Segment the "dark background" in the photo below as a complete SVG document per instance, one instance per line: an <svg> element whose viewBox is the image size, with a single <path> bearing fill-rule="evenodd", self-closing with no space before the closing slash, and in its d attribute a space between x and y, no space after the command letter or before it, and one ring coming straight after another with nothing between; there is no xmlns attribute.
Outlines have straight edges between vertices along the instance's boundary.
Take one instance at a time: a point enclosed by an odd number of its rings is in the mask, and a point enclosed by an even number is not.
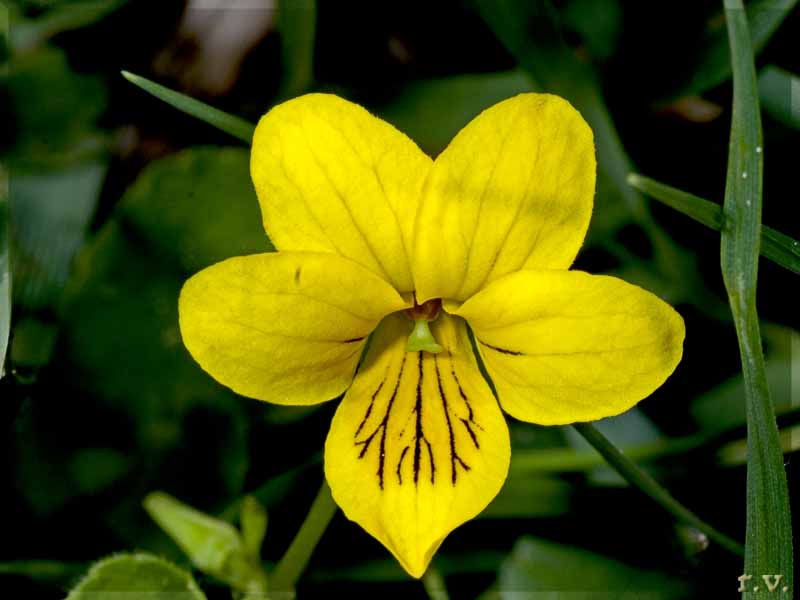
<svg viewBox="0 0 800 600"><path fill-rule="evenodd" d="M175 298L182 280L212 259L265 248L242 144L137 89L119 75L121 69L137 73L254 122L276 102L311 89L335 92L364 105L404 130L432 155L438 153L463 123L494 102L529 88L564 95L583 111L588 98L603 102L636 171L721 204L724 191L731 102L729 77L703 87L694 78L725 31L720 2L566 1L546 10L520 11L534 48L521 69L490 14L515 2L483 3L483 12L469 2L318 2L316 17L306 2L287 2L282 15L274 11L233 63L210 60L202 49L224 16L215 10L209 27L188 34L184 1L130 2L76 28L15 40L14 34L73 2L15 2L2 95L3 159L11 173L12 236L16 236L14 306L10 375L0 381L2 535L0 541L3 583L28 597L59 598L91 562L118 550L148 550L187 566L187 561L139 507L143 495L159 488L211 514L220 514L241 494L255 490L271 514L263 559L275 562L290 542L321 482L321 451L335 402L312 409L281 408L234 396L205 377L175 340ZM675 374L631 416L607 425L606 434L621 446L638 447L705 432L714 439L684 453L657 453L646 465L677 498L731 537L744 538L745 470L735 444L745 437L738 348L720 275L719 234L652 200L637 197L641 211L629 210L618 182L600 186L590 236L574 267L594 272L613 272L674 302L688 325L684 359ZM700 551L660 508L601 469L511 473L507 501L488 517L465 524L449 536L435 558L453 598L476 597L514 565L508 556L517 539L525 535L587 550L686 584L676 597L734 597L742 561L714 545ZM302 598L341 593L425 596L421 584L406 578L379 544L339 513L325 534L298 589ZM798 421L790 406L791 330L797 327L796 275L762 258L758 300L774 398L787 425ZM764 114L765 164L763 222L795 238L798 130ZM800 73L800 14L793 12L759 53L756 64ZM514 455L584 447L566 430L511 423ZM215 227L215 213L194 214L195 207L240 211L242 223L229 223L231 238L207 250L175 251L195 229ZM312 63L293 52L314 24ZM795 452L786 456L790 493L799 494ZM224 587L197 573L210 598L228 597ZM56 561L29 565L27 576L7 564L25 559ZM200 145L213 148L188 155L174 163L175 153ZM162 216L158 203L174 201L183 207ZM659 231L668 239L666 255L653 244ZM216 146L242 147L219 161ZM561 567L579 581L581 562ZM29 210L21 204L32 194L44 199ZM641 210L650 212L654 223L642 226Z"/></svg>

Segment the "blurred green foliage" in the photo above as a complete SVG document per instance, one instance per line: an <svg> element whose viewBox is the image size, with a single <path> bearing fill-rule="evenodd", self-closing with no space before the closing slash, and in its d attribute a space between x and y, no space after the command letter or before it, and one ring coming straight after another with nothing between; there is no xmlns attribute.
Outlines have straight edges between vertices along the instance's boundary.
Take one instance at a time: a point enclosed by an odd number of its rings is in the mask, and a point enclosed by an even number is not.
<svg viewBox="0 0 800 600"><path fill-rule="evenodd" d="M181 285L193 272L230 256L271 251L249 176L249 151L131 87L118 73L125 68L188 94L181 77L165 80L154 66L159 49L180 34L180 1L156 9L144 2L20 0L5 5L11 33L3 36L2 113L5 134L0 150L0 361L10 327L11 343L0 394L7 476L0 491L16 517L0 543L0 576L14 597L45 597L81 599L98 590L135 588L149 597L204 598L189 570L199 568L198 582L211 598L228 594L219 583L231 574L199 559L174 529L157 527L141 502L160 489L188 503L183 513L216 525L253 563L259 555L271 566L288 545L320 481L321 448L333 407L275 407L238 397L202 373L182 346L176 304ZM721 1L649 7L623 0L543 2L479 1L359 9L314 2L279 3L273 27L244 59L236 85L223 96L199 99L235 115L242 132L275 102L312 89L334 91L368 106L436 156L460 128L487 106L520 92L535 90L562 94L580 109L595 131L600 168L595 213L577 268L618 274L678 304L689 325L685 361L667 385L633 412L597 424L604 434L721 529L743 538L744 498L740 445L745 436L744 394L733 332L719 277L719 235L662 206L650 205L627 180L635 168L719 205L731 107L730 64ZM513 459L508 483L481 516L449 537L434 562L455 599L546 590L572 597L622 590L636 594L656 590L659 598L705 597L734 587L742 566L715 546L699 551L670 519L626 486L579 437L566 430L511 423ZM799 127L792 95L797 86L797 0L748 2L754 46L762 52L759 91L765 111L765 223L798 240L787 217ZM300 595L381 593L389 582L407 598L425 595L383 550L356 527L336 517L298 590ZM783 428L798 422L798 397L789 375L797 366L796 309L784 293L795 275L773 266L762 268L761 289L767 309L764 334L768 381ZM697 96L724 112L716 119L693 123L672 100ZM95 564L79 584L76 576L105 554L141 549L152 554L119 555Z"/></svg>

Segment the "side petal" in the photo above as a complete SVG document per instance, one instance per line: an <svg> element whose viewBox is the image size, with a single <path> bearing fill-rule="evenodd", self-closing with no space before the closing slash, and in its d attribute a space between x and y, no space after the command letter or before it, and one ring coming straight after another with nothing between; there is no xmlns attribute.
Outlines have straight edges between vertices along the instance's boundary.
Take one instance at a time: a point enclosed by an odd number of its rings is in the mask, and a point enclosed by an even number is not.
<svg viewBox="0 0 800 600"><path fill-rule="evenodd" d="M325 446L325 470L334 498L345 514L386 546L413 577L420 577L447 533L478 514L497 494L506 478L510 456L508 428L493 396L476 365L463 320L443 314L433 325L433 333L445 350L437 355L421 352L404 352L410 324L404 317L392 315L379 327L362 368L335 414Z"/></svg>
<svg viewBox="0 0 800 600"><path fill-rule="evenodd" d="M218 381L243 395L280 404L312 404L331 399L342 393L351 382L367 337L385 315L406 306L399 294L387 283L360 265L336 255L280 252L231 258L200 271L184 284L179 301L179 322L184 344L200 366Z"/></svg>
<svg viewBox="0 0 800 600"><path fill-rule="evenodd" d="M456 312L468 321L473 330L482 359L494 383L503 409L520 420L546 425L590 421L624 412L659 387L674 370L681 358L685 332L683 320L674 309L651 293L613 277L592 275L575 271L522 271L498 280L463 304Z"/></svg>
<svg viewBox="0 0 800 600"><path fill-rule="evenodd" d="M464 300L497 278L520 269L562 269L571 265L583 241L591 216L596 167L592 131L582 117L566 100L552 95L527 93L501 102L484 111L463 129L434 163L417 216L413 266L418 302L430 299Z"/></svg>
<svg viewBox="0 0 800 600"><path fill-rule="evenodd" d="M413 290L409 256L413 225L421 189L432 161L406 136L357 105L335 96L326 94L309 94L278 105L261 118L254 135L251 158L251 172L261 207L265 228L275 246L281 250L331 252L350 258L390 281L401 293Z"/></svg>

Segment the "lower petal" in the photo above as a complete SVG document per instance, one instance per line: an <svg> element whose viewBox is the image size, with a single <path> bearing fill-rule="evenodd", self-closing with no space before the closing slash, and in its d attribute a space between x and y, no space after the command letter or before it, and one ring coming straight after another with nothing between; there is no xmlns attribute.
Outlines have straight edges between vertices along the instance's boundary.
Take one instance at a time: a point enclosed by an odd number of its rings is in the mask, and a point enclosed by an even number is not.
<svg viewBox="0 0 800 600"><path fill-rule="evenodd" d="M675 310L650 292L613 277L592 275L575 271L521 271L495 281L454 311L468 321L474 332L480 354L495 385L501 406L511 415L524 421L549 425L596 420L624 412L658 388L675 369L681 358L685 331L683 320Z"/></svg>
<svg viewBox="0 0 800 600"><path fill-rule="evenodd" d="M376 333L364 364L335 414L325 447L325 472L335 500L345 514L386 546L413 577L420 577L448 532L480 513L499 491L507 475L510 453L508 429L494 397L477 367L463 320L444 314L432 324L433 334L445 350L439 354L404 351L412 323L403 316L393 315L384 320Z"/></svg>

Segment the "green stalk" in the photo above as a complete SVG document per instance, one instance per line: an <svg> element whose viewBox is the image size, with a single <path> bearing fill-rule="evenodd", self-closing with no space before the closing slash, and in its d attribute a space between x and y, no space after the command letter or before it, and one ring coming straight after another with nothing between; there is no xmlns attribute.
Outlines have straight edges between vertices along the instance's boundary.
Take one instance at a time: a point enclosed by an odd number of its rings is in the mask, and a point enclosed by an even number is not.
<svg viewBox="0 0 800 600"><path fill-rule="evenodd" d="M270 589L280 592L293 590L296 583L305 569L315 548L337 509L327 482L323 480L321 487L306 517L294 539L270 576Z"/></svg>
<svg viewBox="0 0 800 600"><path fill-rule="evenodd" d="M792 597L792 537L788 490L774 409L769 395L756 306L756 293L761 222L763 145L756 75L747 19L741 0L724 0L733 73L733 109L724 207L725 225L721 233L721 268L738 337L744 380L748 434L746 539L744 573L758 580L764 575L781 575L788 592L785 597ZM769 597L763 584L759 592L745 591L745 598Z"/></svg>
<svg viewBox="0 0 800 600"><path fill-rule="evenodd" d="M697 529L724 548L735 554L742 555L744 550L741 544L723 534L702 520L672 497L670 493L646 472L642 470L623 454L595 427L589 423L577 423L573 426L621 476L633 486L639 489L682 522Z"/></svg>

